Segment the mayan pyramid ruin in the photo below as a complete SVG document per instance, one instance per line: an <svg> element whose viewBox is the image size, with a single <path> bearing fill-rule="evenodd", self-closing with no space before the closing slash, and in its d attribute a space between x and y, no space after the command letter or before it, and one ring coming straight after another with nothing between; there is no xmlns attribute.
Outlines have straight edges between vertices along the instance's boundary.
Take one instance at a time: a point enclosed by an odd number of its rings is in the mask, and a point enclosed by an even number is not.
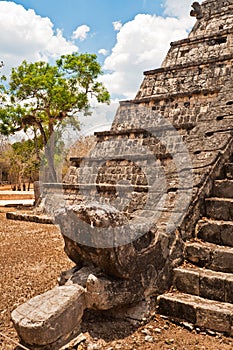
<svg viewBox="0 0 233 350"><path fill-rule="evenodd" d="M30 300L13 311L12 318L20 339L31 349L55 349L77 333L85 309L106 310L115 310L120 307L127 309L143 300L149 303L151 298L157 298L158 312L175 319L183 319L201 328L207 328L233 336L233 114L233 95L232 70L233 48L233 0L208 0L201 3L194 2L192 6L191 15L196 17L196 24L187 38L172 43L161 68L144 72L144 79L134 100L121 102L110 131L96 133L96 145L85 158L71 158L71 166L63 184L45 184L45 201L61 230L65 243L65 252L76 265L72 270L61 274L60 285L52 290Z"/></svg>

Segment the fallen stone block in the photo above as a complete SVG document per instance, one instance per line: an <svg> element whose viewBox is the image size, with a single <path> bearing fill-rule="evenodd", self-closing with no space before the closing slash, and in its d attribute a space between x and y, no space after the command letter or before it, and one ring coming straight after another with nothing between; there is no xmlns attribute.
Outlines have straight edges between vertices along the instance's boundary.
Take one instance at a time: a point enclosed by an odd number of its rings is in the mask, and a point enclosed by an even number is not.
<svg viewBox="0 0 233 350"><path fill-rule="evenodd" d="M48 349L57 349L71 337L77 335L84 309L86 308L85 299L85 289L77 285L72 285L70 286L66 286L56 287L51 290L33 298L16 308L12 313L12 320L17 333L24 343L30 346L49 346Z"/></svg>

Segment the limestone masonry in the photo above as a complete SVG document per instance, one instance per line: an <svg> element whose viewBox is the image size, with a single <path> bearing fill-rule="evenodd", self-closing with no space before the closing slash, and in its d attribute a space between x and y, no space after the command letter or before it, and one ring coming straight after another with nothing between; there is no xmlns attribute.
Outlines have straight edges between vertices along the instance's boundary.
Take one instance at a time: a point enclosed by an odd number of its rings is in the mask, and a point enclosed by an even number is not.
<svg viewBox="0 0 233 350"><path fill-rule="evenodd" d="M196 24L187 39L173 42L161 68L145 72L142 84L134 100L121 102L110 131L96 133L96 145L85 158L71 158L71 166L63 184L45 184L44 202L59 225L65 242L65 252L76 265L71 271L61 273L60 286L27 302L13 311L12 318L20 339L31 349L56 349L77 334L83 312L86 308L116 311L120 306L126 310L140 301L158 297L159 312L174 318L187 320L197 326L211 329L233 335L233 126L233 95L232 70L233 48L233 0L206 0L201 5L196 2L192 5L191 15L197 18ZM172 292L163 294L172 287Z"/></svg>

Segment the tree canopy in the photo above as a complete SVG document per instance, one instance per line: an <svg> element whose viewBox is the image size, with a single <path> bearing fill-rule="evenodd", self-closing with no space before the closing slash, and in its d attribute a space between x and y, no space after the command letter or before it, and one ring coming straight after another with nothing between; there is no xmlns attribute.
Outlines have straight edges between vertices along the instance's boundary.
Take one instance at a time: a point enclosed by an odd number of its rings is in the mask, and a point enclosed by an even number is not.
<svg viewBox="0 0 233 350"><path fill-rule="evenodd" d="M110 95L102 83L97 80L102 73L101 67L97 60L96 54L83 54L73 53L73 54L61 56L54 66L44 62L29 63L25 61L17 68L13 69L6 89L4 83L0 86L2 93L2 102L0 106L0 134L9 135L21 130L27 131L30 128L39 133L41 136L44 147L50 173L52 181L56 181L56 174L54 166L54 142L53 133L62 123L67 122L79 127L77 115L81 111L85 112L89 110L90 106L90 101L93 97L99 102L104 103L108 103L110 99Z"/></svg>
<svg viewBox="0 0 233 350"><path fill-rule="evenodd" d="M38 158L36 150L34 145L34 141L30 139L24 140L16 142L10 145L6 151L2 153L2 156L8 164L8 176L11 184L15 185L19 188L27 182L30 187L30 183L38 180L39 174L39 163L40 159ZM40 142L40 148L43 146Z"/></svg>

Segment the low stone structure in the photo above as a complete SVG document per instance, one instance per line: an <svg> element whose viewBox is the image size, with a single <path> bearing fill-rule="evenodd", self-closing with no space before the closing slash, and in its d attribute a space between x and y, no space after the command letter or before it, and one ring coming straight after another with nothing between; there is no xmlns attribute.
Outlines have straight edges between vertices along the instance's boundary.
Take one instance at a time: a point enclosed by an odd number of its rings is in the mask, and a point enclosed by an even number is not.
<svg viewBox="0 0 233 350"><path fill-rule="evenodd" d="M65 252L76 264L75 268L61 275L59 287L31 300L18 308L11 315L19 336L26 345L33 349L58 349L61 344L78 332L78 326L84 309L112 310L122 306L126 308L142 300L147 300L168 290L173 286L181 292L162 295L158 298L161 312L176 318L185 318L196 325L214 329L232 334L233 309L231 292L233 244L232 224L233 208L232 170L233 138L232 64L233 52L233 2L229 0L207 0L200 5L195 2L191 14L198 19L188 38L172 43L161 68L147 72L135 100L121 102L110 131L96 133L96 145L85 158L73 158L64 184L45 184L45 204L59 225L65 242ZM184 260L199 266L181 267ZM224 297L215 286L215 282L224 288ZM71 318L66 326L68 314Z"/></svg>

